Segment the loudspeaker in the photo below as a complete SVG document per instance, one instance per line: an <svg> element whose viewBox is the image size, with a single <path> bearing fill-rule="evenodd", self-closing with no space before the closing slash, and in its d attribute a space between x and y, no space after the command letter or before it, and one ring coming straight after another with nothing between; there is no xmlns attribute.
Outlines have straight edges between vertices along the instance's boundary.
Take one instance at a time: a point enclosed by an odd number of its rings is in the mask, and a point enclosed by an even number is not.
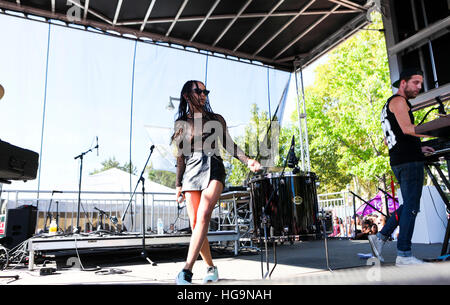
<svg viewBox="0 0 450 305"><path fill-rule="evenodd" d="M11 249L33 236L35 231L37 214L37 208L33 206L20 206L19 208L13 209L9 209L7 212L5 238L4 246L9 249Z"/></svg>
<svg viewBox="0 0 450 305"><path fill-rule="evenodd" d="M24 181L36 179L37 174L39 159L39 154L30 150L22 148L0 140L0 180L22 180Z"/></svg>

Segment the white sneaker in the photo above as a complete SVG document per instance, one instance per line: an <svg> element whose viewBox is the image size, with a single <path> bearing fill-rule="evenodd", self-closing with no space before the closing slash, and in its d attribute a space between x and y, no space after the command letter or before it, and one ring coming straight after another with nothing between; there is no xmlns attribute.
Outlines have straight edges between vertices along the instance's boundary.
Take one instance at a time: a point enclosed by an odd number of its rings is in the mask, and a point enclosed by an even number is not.
<svg viewBox="0 0 450 305"><path fill-rule="evenodd" d="M396 266L403 267L403 266L416 265L423 264L427 264L427 263L421 260L416 258L413 256L404 257L400 256L397 256L396 261Z"/></svg>
<svg viewBox="0 0 450 305"><path fill-rule="evenodd" d="M368 237L369 243L371 247L373 254L381 261L379 262L384 262L384 259L381 254L382 252L383 247L386 242L379 238L375 235L369 235Z"/></svg>
<svg viewBox="0 0 450 305"><path fill-rule="evenodd" d="M207 274L204 279L203 283L205 284L209 282L217 282L219 278L218 275L218 270L216 266L211 266L207 268Z"/></svg>

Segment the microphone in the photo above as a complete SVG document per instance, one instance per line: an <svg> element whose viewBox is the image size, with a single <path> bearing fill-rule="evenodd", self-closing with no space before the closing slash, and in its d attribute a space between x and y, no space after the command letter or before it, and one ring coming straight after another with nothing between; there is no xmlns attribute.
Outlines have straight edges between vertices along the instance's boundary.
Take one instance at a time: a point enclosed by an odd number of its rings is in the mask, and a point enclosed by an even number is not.
<svg viewBox="0 0 450 305"><path fill-rule="evenodd" d="M177 204L178 202L177 207L178 211L183 209L185 206L180 206L180 204L184 202L184 197L181 195L180 195L177 200Z"/></svg>
<svg viewBox="0 0 450 305"><path fill-rule="evenodd" d="M150 149L152 153L155 147L155 145L152 145L150 148Z"/></svg>
<svg viewBox="0 0 450 305"><path fill-rule="evenodd" d="M110 216L110 220L114 223L112 224L116 225L118 224L118 218L116 216L112 216L111 218Z"/></svg>
<svg viewBox="0 0 450 305"><path fill-rule="evenodd" d="M297 166L299 160L298 159L295 154L295 139L293 135L292 137L291 146L288 155L288 166L289 168L293 168Z"/></svg>
<svg viewBox="0 0 450 305"><path fill-rule="evenodd" d="M98 211L102 214L106 214L106 212L96 207L93 208Z"/></svg>
<svg viewBox="0 0 450 305"><path fill-rule="evenodd" d="M96 147L95 147L97 150L97 156L99 156L99 149L98 140L98 136L96 136Z"/></svg>

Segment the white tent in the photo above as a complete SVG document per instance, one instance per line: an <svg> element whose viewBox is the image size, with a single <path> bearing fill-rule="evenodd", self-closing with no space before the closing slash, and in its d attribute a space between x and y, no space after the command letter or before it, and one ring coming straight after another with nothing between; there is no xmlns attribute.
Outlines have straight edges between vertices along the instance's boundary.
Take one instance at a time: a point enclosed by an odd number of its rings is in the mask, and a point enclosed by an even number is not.
<svg viewBox="0 0 450 305"><path fill-rule="evenodd" d="M82 191L90 191L113 192L130 192L130 182L131 184L131 192L134 191L139 178L137 175L132 175L130 180L130 174L117 168L112 168L96 174L88 176L82 182ZM176 190L149 180L144 175L145 181L145 192L158 193L175 193ZM142 187L141 183L138 187L137 192L142 192Z"/></svg>

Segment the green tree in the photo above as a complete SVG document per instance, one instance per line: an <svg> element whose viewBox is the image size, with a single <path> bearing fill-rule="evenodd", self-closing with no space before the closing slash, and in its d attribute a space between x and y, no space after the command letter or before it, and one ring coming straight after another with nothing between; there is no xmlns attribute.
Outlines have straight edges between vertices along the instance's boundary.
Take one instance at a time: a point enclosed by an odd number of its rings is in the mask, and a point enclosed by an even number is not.
<svg viewBox="0 0 450 305"><path fill-rule="evenodd" d="M391 173L387 148L384 144L380 121L380 111L387 99L392 94L384 34L375 30L383 27L380 14L374 14L372 24L340 45L328 54L328 62L317 67L315 85L305 89L308 126L308 134L311 170L317 174L320 180L319 193L339 191L350 185L355 192L370 195L377 191L378 186L386 189ZM248 153L251 139L255 139L255 135L265 136L258 131L269 122L267 114L259 111L257 105L252 105L252 118L246 129L245 135L237 138L236 142ZM282 128L279 135L279 155L275 166L283 166L289 148L292 134L298 144L298 116L296 111L291 115L293 124ZM228 180L232 185L241 185L248 173L248 169L236 159L227 159L230 162ZM297 143L296 148L297 155L300 156L300 148Z"/></svg>
<svg viewBox="0 0 450 305"><path fill-rule="evenodd" d="M107 170L113 168L117 168L124 171L128 173L131 171L131 173L135 175L137 173L137 169L132 163L128 162L124 163L124 165L120 165L119 161L116 160L114 156L113 156L102 162L101 161L102 168L100 169L95 169L92 173L91 171L90 175L93 175Z"/></svg>
<svg viewBox="0 0 450 305"><path fill-rule="evenodd" d="M373 16L373 22L368 28L374 30L363 30L347 40L329 54L328 62L317 67L314 86L306 88L306 102L312 170L318 174L321 181L320 191L325 192L339 191L352 181L355 192L364 192L371 196L378 186L386 188L387 175L391 174L387 149L383 142L383 136L380 124L380 112L386 100L392 93L391 89L388 63L385 42L383 33L375 30L382 28L382 21L378 13Z"/></svg>
<svg viewBox="0 0 450 305"><path fill-rule="evenodd" d="M278 124L277 118L271 118L275 121L271 122L267 111L260 110L256 104L252 104L250 108L251 116L250 122L246 125L244 135L234 138L237 145L243 149L246 154L252 158L256 158L263 164L264 158L268 158L260 149L263 147L270 149L270 145L278 142L277 153L269 157L273 158L273 167L283 167L285 164L286 157L290 147L292 135L296 135L296 143L298 143L298 128L290 125L280 129L274 126ZM229 154L225 154L224 160L229 164L227 167L227 182L233 185L243 185L246 179L252 177L252 174L248 175L250 171L246 165L234 158ZM300 149L297 145L296 150L297 156L300 156Z"/></svg>
<svg viewBox="0 0 450 305"><path fill-rule="evenodd" d="M151 181L158 183L171 188L175 188L176 186L176 174L172 172L164 170L157 170L152 168L152 165L151 165L147 167L148 177Z"/></svg>
<svg viewBox="0 0 450 305"><path fill-rule="evenodd" d="M236 137L234 140L237 145L245 152L245 154L253 158L259 155L259 144L264 140L270 120L267 112L258 110L260 109L256 104L252 104L250 109L251 115L250 121L245 128L244 135ZM243 185L244 181L247 179L249 172L248 166L227 153L222 153L224 160L229 164L226 166L227 176L227 183L235 186L238 185Z"/></svg>

